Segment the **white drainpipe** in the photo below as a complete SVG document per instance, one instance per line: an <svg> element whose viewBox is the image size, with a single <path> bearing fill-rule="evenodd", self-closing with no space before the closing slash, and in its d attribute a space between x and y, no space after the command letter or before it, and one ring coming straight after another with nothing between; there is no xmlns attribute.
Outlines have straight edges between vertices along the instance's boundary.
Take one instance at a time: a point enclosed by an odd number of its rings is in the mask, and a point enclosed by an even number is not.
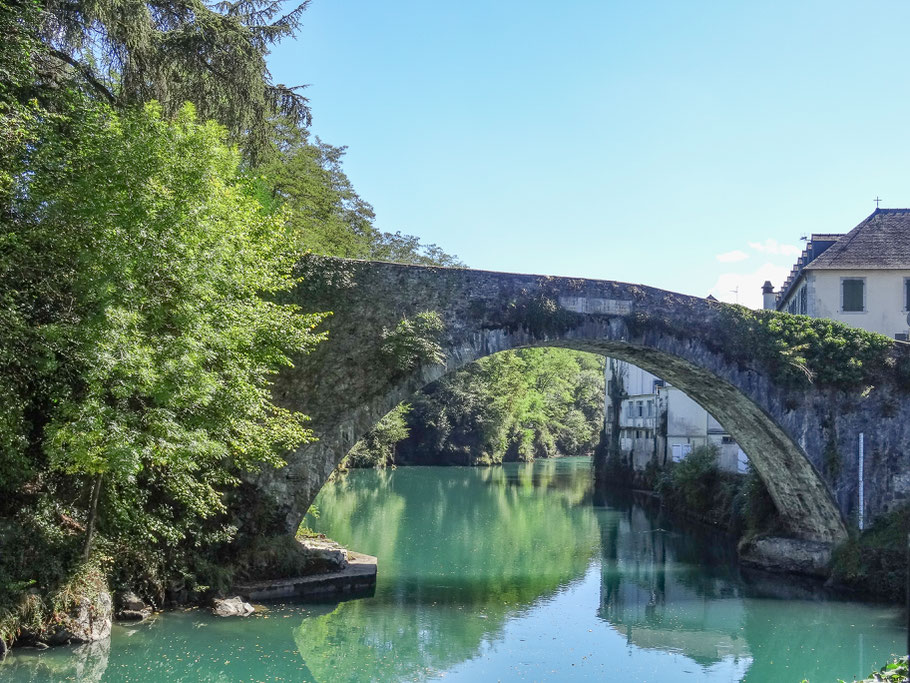
<svg viewBox="0 0 910 683"><path fill-rule="evenodd" d="M859 504L858 525L861 532L864 528L864 433L859 433L859 450L858 455L859 459L858 476Z"/></svg>

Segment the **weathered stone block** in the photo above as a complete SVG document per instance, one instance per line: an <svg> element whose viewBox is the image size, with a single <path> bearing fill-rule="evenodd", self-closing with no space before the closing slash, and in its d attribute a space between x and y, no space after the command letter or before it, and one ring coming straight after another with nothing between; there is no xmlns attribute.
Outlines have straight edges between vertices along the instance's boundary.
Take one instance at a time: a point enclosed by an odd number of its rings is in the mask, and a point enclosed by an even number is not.
<svg viewBox="0 0 910 683"><path fill-rule="evenodd" d="M348 550L336 542L326 538L298 538L308 564L313 564L331 570L340 570L348 566Z"/></svg>
<svg viewBox="0 0 910 683"><path fill-rule="evenodd" d="M758 567L772 571L801 574L819 577L828 577L832 553L832 544L822 543L798 539L775 537L762 537L743 542L739 550L741 562L748 566Z"/></svg>

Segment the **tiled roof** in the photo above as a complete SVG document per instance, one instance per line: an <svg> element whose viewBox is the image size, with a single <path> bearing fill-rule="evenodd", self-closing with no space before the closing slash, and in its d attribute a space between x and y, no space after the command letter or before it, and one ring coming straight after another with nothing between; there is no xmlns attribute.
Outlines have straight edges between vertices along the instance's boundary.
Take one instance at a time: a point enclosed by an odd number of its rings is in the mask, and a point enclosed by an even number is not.
<svg viewBox="0 0 910 683"><path fill-rule="evenodd" d="M827 269L910 269L910 209L876 209L873 213L846 235L840 238L820 255L805 266L806 269L816 270Z"/></svg>

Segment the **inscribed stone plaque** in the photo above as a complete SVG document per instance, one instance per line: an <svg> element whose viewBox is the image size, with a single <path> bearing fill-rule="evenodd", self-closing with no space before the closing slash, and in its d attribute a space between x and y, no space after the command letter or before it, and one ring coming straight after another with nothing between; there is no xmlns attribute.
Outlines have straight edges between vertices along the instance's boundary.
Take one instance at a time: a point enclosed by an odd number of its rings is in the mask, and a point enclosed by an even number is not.
<svg viewBox="0 0 910 683"><path fill-rule="evenodd" d="M558 299L560 307L577 313L615 315L625 315L631 313L632 309L632 301L624 300L589 297L581 297L563 296Z"/></svg>

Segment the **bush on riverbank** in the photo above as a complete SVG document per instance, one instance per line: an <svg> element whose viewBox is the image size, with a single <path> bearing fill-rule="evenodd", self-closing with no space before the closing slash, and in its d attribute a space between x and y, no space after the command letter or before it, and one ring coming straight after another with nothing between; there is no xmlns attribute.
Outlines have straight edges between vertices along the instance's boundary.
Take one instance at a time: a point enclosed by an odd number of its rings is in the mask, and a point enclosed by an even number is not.
<svg viewBox="0 0 910 683"><path fill-rule="evenodd" d="M877 672L872 672L870 676L856 683L908 683L910 680L910 666L908 666L908 656L903 656L894 659L888 664L879 669ZM809 683L808 679L803 679L802 683ZM844 683L842 679L838 679L840 683Z"/></svg>
<svg viewBox="0 0 910 683"><path fill-rule="evenodd" d="M685 459L678 463L670 463L662 472L652 475L655 481L654 489L669 507L709 524L722 527L737 535L748 536L773 532L779 523L776 508L762 481L752 469L746 476L721 471L717 462L718 451L715 445L695 448Z"/></svg>
<svg viewBox="0 0 910 683"><path fill-rule="evenodd" d="M265 212L240 171L240 152L226 143L226 131L213 122L200 122L189 104L172 120L154 103L121 112L72 90L56 98L53 109L41 110L36 103L9 102L6 88L0 94L0 125L19 107L19 136L3 149L0 212L5 219L0 242L0 288L3 298L0 344L0 537L0 607L7 614L7 635L29 620L54 620L60 615L57 595L71 595L85 582L73 584L84 562L94 562L106 581L130 566L162 582L193 571L192 558L219 547L237 531L224 499L244 471L281 464L281 454L311 439L302 415L273 405L269 386L276 371L322 338L311 330L323 317L270 299L296 285L292 273L297 257L280 212Z"/></svg>
<svg viewBox="0 0 910 683"><path fill-rule="evenodd" d="M831 581L870 596L892 600L901 600L905 599L908 566L907 561L907 539L910 532L910 504L877 519L872 527L854 535L834 551L833 555Z"/></svg>

